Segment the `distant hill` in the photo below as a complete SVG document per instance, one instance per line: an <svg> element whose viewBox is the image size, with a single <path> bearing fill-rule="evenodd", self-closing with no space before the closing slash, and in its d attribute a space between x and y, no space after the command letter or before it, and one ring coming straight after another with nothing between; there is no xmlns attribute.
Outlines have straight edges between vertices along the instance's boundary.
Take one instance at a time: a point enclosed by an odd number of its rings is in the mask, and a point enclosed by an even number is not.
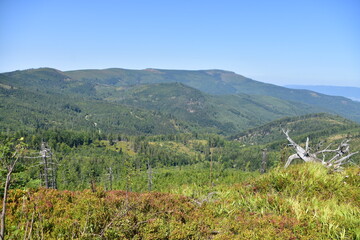
<svg viewBox="0 0 360 240"><path fill-rule="evenodd" d="M80 98L57 94L49 94L23 90L19 89L6 90L0 87L0 131L15 130L46 129L53 128L91 131L101 133L120 133L133 135L144 134L167 134L183 132L189 127L186 123L173 119L166 115L142 109L135 109L119 104L96 100L85 100Z"/></svg>
<svg viewBox="0 0 360 240"><path fill-rule="evenodd" d="M168 83L115 87L111 85L90 83L85 81L73 80L53 69L30 70L21 78L21 71L6 75L0 75L0 98L2 102L0 109L2 116L0 120L2 130L15 129L60 128L97 131L105 133L118 132L129 134L169 134L189 131L193 132L216 133L227 135L259 125L286 116L294 116L319 111L319 109L304 104L294 103L266 96L234 95L210 95L180 83Z"/></svg>
<svg viewBox="0 0 360 240"><path fill-rule="evenodd" d="M182 132L208 132L229 135L248 129L288 116L298 116L310 113L325 112L340 115L360 122L360 104L346 98L329 96L306 90L295 90L255 81L231 72L220 70L206 70L196 71L151 69L141 70L112 69L98 70L83 70L63 72L59 70L48 68L41 68L0 74L0 129L17 128L60 127L64 128L95 129L106 133L121 132L132 134L166 134Z"/></svg>
<svg viewBox="0 0 360 240"><path fill-rule="evenodd" d="M356 101L360 101L360 88L356 87L352 87L334 86L323 86L303 85L287 85L284 87L295 89L304 89L313 91L329 95L336 96L340 96L348 98Z"/></svg>
<svg viewBox="0 0 360 240"><path fill-rule="evenodd" d="M220 130L221 134L230 134L237 130L246 129L255 126L286 116L294 116L319 111L318 108L303 104L286 101L271 97L265 96L252 96L243 94L233 95L210 95L180 83L162 83L158 84L138 85L131 88L121 90L104 99L109 101L113 101L130 106L153 110L168 114L180 120L196 124L202 127L212 127Z"/></svg>
<svg viewBox="0 0 360 240"><path fill-rule="evenodd" d="M318 138L320 136L324 139L328 136L342 132L343 133L352 132L356 128L358 133L360 129L360 124L351 121L338 116L322 113L318 113L314 114L310 114L302 116L283 118L240 133L231 138L247 144L262 144L280 141L286 141L285 136L282 131L282 129L289 129L291 136L295 137L299 136L308 137L312 139Z"/></svg>
<svg viewBox="0 0 360 240"><path fill-rule="evenodd" d="M88 70L68 71L64 73L72 79L84 81L88 83L93 83L117 86L128 86L153 83L160 83L179 82L207 93L216 95L237 94L259 95L275 97L284 100L308 104L321 108L325 112L338 114L350 119L360 122L360 103L352 101L349 98L330 96L307 90L296 90L265 83L253 80L232 72L220 70L200 70L196 71L178 70L167 70L155 69L135 70L115 69L93 70Z"/></svg>

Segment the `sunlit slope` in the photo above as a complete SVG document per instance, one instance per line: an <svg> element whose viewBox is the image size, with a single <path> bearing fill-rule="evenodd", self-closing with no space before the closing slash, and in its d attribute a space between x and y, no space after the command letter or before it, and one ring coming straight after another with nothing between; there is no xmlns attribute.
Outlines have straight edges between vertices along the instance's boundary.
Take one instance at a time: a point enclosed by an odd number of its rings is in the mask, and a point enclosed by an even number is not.
<svg viewBox="0 0 360 240"><path fill-rule="evenodd" d="M243 132L242 132L232 137L245 143L259 144L268 143L285 139L285 135L283 134L282 129L286 130L290 129L290 135L295 137L301 135L313 138L323 137L324 139L335 134L345 133L350 133L360 129L360 125L357 123L343 118L339 116L322 113L317 113L315 114L310 114L302 116L290 117L283 118Z"/></svg>
<svg viewBox="0 0 360 240"><path fill-rule="evenodd" d="M10 130L17 131L22 130L58 128L63 129L82 130L108 134L112 132L127 134L165 134L182 132L187 127L181 122L159 113L146 110L132 108L122 105L99 100L83 98L71 95L41 92L19 88L0 86L0 131Z"/></svg>
<svg viewBox="0 0 360 240"><path fill-rule="evenodd" d="M155 84L141 85L114 92L105 99L140 108L153 110L166 113L175 117L178 119L197 124L203 127L213 127L219 129L222 134L230 134L238 130L245 129L271 121L286 116L294 116L319 111L319 109L303 104L299 104L266 96L253 96L244 94L234 95L210 95L180 83Z"/></svg>
<svg viewBox="0 0 360 240"><path fill-rule="evenodd" d="M353 120L358 120L360 103L354 102L348 99L323 95L309 91L293 90L259 82L249 79L231 72L219 70L195 71L173 70L158 70L154 69L140 70L113 69L99 70L83 70L63 72L55 69L47 68L39 68L0 74L0 89L4 98L2 103L12 107L2 108L4 125L11 126L7 116L14 116L14 122L27 125L26 121L18 122L20 118L29 118L32 126L53 126L57 124L66 127L69 121L62 124L66 112L62 113L62 108L52 106L63 104L66 111L73 109L75 114L84 119L87 113L87 119L94 118L91 124L103 124L102 131L123 131L134 133L144 133L148 134L186 132L207 132L233 135L240 131L255 127L286 116L298 116L310 113L321 112L336 113ZM20 110L24 104L30 109L37 108L50 110L43 111L37 110L32 112ZM77 105L83 105L78 113L78 106L67 106L67 102ZM9 94L17 97L6 98ZM37 99L42 97L41 104ZM53 122L53 116L57 116Z"/></svg>
<svg viewBox="0 0 360 240"><path fill-rule="evenodd" d="M64 72L73 79L91 82L96 82L119 86L125 86L152 83L179 82L195 88L207 93L214 94L236 94L243 93L253 95L261 95L270 96L282 99L309 104L322 108L327 112L336 113L353 120L360 121L360 103L352 101L346 98L326 95L307 90L296 90L265 83L253 80L232 72L220 70L201 70L197 71L175 70L148 69L143 70L109 69L103 70L85 70Z"/></svg>

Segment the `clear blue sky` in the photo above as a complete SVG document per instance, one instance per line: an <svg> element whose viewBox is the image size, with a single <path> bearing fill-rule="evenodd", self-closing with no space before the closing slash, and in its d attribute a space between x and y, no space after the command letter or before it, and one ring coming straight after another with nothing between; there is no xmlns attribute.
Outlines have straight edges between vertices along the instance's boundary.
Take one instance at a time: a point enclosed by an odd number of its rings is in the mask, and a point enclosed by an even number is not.
<svg viewBox="0 0 360 240"><path fill-rule="evenodd" d="M116 0L111 1L71 0L0 0L0 72L42 67L46 66L64 70L117 67L135 69L153 68L174 69L221 69L230 70L257 80L279 84L315 84L360 86L360 0L282 0L245 1L237 0L206 1L194 0Z"/></svg>

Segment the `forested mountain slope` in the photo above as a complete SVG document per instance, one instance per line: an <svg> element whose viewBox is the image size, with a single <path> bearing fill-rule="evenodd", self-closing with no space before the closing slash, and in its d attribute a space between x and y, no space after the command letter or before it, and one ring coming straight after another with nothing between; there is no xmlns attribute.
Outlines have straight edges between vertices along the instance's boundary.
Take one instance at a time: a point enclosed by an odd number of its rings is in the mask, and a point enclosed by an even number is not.
<svg viewBox="0 0 360 240"><path fill-rule="evenodd" d="M319 109L308 105L285 101L271 97L263 96L253 96L244 94L232 95L209 95L180 83L163 83L159 84L138 85L134 87L119 91L105 99L118 102L128 105L163 112L174 116L178 119L189 122L198 124L203 127L209 127L213 126L219 129L224 134L230 134L239 129L246 129L252 126L258 125L286 116L293 116L320 111Z"/></svg>
<svg viewBox="0 0 360 240"><path fill-rule="evenodd" d="M185 122L179 121L161 113L139 109L130 108L120 104L116 104L100 100L83 98L73 95L62 94L53 92L49 93L31 90L27 90L23 88L13 88L0 86L0 130L5 131L9 130L13 131L56 128L73 130L92 131L101 133L118 132L126 134L166 134L183 132L188 126Z"/></svg>
<svg viewBox="0 0 360 240"><path fill-rule="evenodd" d="M360 101L360 88L358 87L337 86L309 85L286 85L285 87L289 88L298 89L305 89L325 94L335 96L342 96L356 101Z"/></svg>
<svg viewBox="0 0 360 240"><path fill-rule="evenodd" d="M329 99L327 107L295 101L284 100L282 94L290 94L287 89L254 81L233 73L218 70L198 71L145 70L141 71L118 69L64 72L55 69L43 68L0 74L0 159L11 162L16 154L24 153L27 158L19 158L13 173L7 204L5 236L11 239L31 238L36 239L102 238L115 239L273 239L356 239L360 236L358 203L359 195L359 171L357 167L347 168L342 173L330 171L320 165L306 164L283 168L284 162L293 152L280 128L291 129L290 135L301 145L310 136L310 148L315 149L320 141L333 146L347 138L351 140L351 151L360 151L360 128L358 123L327 113L313 113L328 111L340 99L313 93L310 99ZM0 182L6 182L8 166L3 165L0 172ZM360 153L351 158L350 166L360 162ZM292 90L298 96L306 97L307 92ZM354 108L344 109L358 115L355 103ZM267 94L273 88L278 97ZM260 176L259 168L269 172ZM0 186L0 194L6 189ZM236 134L233 138L222 137Z"/></svg>
<svg viewBox="0 0 360 240"><path fill-rule="evenodd" d="M154 134L184 132L209 132L230 135L243 130L255 127L286 116L297 116L309 113L322 112L336 113L354 120L359 120L360 108L360 103L354 102L348 99L323 95L308 91L288 89L269 84L258 82L230 72L219 70L195 71L169 70L157 70L153 69L139 70L114 69L98 70L85 70L62 72L58 70L49 68L39 68L0 74L0 87L2 102L1 108L3 128L7 128L11 125L31 127L53 127L89 129L94 128L105 132L120 131L130 134Z"/></svg>
<svg viewBox="0 0 360 240"><path fill-rule="evenodd" d="M351 131L354 129L360 128L360 124L343 118L339 116L322 113L317 113L315 114L311 114L300 116L283 118L240 133L232 137L233 138L243 142L255 144L262 144L285 139L282 129L287 130L287 129L291 130L291 136L306 135L311 137L320 136L324 137L340 132Z"/></svg>
<svg viewBox="0 0 360 240"><path fill-rule="evenodd" d="M313 105L322 108L328 112L339 114L345 117L360 122L360 103L343 97L330 96L307 90L297 90L264 83L250 79L232 72L220 70L202 70L196 71L174 70L149 69L141 70L111 69L103 70L84 70L63 72L71 78L88 82L100 82L104 84L119 86L125 86L151 83L180 82L210 94L236 94L243 93L253 95L261 95L270 96L282 99Z"/></svg>
<svg viewBox="0 0 360 240"><path fill-rule="evenodd" d="M76 79L71 78L64 73L55 69L43 68L0 74L0 87L2 102L2 128L45 128L58 127L66 129L98 130L106 133L113 132L122 132L128 134L157 134L189 132L207 132L220 133L226 135L262 124L286 116L293 116L320 111L323 109L304 104L291 102L265 96L253 96L244 94L226 95L210 95L180 83L170 83L138 85L130 81L125 86L121 86L117 83L112 85L107 81L100 80Z"/></svg>
<svg viewBox="0 0 360 240"><path fill-rule="evenodd" d="M118 69L118 68L99 70L86 70L68 71L62 72L58 70L49 68L40 68L1 74L2 80L6 75L11 81L24 86L51 89L55 88L64 91L70 91L74 93L81 93L89 95L94 94L95 88L100 86L115 87L122 87L146 84L178 82L200 90L206 93L222 95L227 94L236 94L243 93L251 95L261 95L270 96L286 100L303 103L316 106L327 112L336 113L353 120L360 121L360 103L348 99L343 97L330 96L307 90L297 90L264 83L250 79L232 72L220 70L201 70L197 71L175 70L166 70L154 69L136 70Z"/></svg>

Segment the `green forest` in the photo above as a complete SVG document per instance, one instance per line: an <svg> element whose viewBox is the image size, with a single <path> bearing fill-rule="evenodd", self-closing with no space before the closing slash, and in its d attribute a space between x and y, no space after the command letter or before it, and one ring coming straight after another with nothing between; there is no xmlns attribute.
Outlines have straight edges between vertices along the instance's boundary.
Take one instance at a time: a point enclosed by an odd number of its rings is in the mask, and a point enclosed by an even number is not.
<svg viewBox="0 0 360 240"><path fill-rule="evenodd" d="M284 165L290 155L296 153L282 130L288 130L292 138L302 147L314 150L335 148L348 138L351 152L360 151L360 104L347 99L319 94L313 102L303 100L310 93L300 89L290 96L287 89L254 81L233 73L219 70L208 71L132 70L117 69L62 72L54 69L32 69L0 74L0 194L5 203L2 207L3 234L4 239L360 239L360 154L354 154L341 171L325 167L320 163L306 163L297 159L285 170ZM349 112L342 111L343 101L348 101ZM253 94L255 87L259 89L258 95Z"/></svg>
<svg viewBox="0 0 360 240"><path fill-rule="evenodd" d="M55 129L30 132L3 133L0 138L2 158L10 160L16 150L23 155L13 171L6 222L6 236L10 239L28 238L37 239L274 239L310 239L359 239L359 180L358 156L353 156L353 162L342 172L332 172L320 165L299 163L287 169L282 168L291 151L284 138L260 144L237 141L214 134L178 134L143 136L119 135ZM317 134L311 134L315 144L326 136L326 141L339 141L343 137L351 137L354 150L358 150L360 145L360 129L350 124L348 127L340 126L326 135L326 126ZM40 153L42 141L46 142L49 153L46 167ZM263 148L267 149L266 174L260 174ZM1 174L2 190L7 171L3 168ZM304 140L305 135L299 134L295 138L300 141ZM45 180L45 167L48 172Z"/></svg>

